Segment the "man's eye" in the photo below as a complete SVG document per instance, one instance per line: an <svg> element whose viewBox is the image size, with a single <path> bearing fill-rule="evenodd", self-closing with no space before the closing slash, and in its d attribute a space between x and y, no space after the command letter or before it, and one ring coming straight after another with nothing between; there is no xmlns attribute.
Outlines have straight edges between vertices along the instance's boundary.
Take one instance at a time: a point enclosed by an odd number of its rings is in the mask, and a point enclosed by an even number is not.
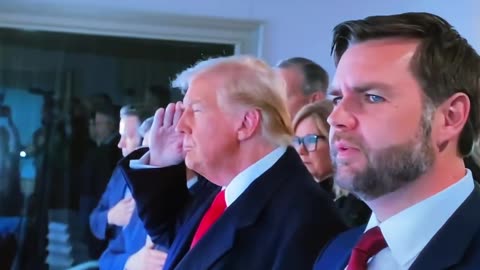
<svg viewBox="0 0 480 270"><path fill-rule="evenodd" d="M336 105L342 100L342 97L338 96L336 97L334 97L331 99L333 104Z"/></svg>
<svg viewBox="0 0 480 270"><path fill-rule="evenodd" d="M386 100L382 97L377 95L369 94L367 94L367 98L369 102L374 103L378 103L383 102Z"/></svg>

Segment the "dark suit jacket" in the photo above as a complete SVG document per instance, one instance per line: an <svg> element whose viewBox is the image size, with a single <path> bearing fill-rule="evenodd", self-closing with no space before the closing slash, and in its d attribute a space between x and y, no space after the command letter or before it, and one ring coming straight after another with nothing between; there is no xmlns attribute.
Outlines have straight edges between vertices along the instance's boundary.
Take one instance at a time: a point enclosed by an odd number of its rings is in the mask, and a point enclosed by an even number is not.
<svg viewBox="0 0 480 270"><path fill-rule="evenodd" d="M129 257L140 250L145 244L147 234L144 226L138 215L137 211L135 211L132 216L130 223L126 226L124 230L120 232L119 236L111 241L110 242L107 248L100 258L99 263L100 269L105 270L111 270L124 269L126 263ZM201 186L205 184L206 180L200 178L197 183L190 188L190 193L195 194ZM156 248L163 251L168 252L168 248L164 246L158 246L157 244Z"/></svg>
<svg viewBox="0 0 480 270"><path fill-rule="evenodd" d="M191 241L201 219L220 189L211 184L207 186L194 197L189 194L182 179L185 179L184 166L175 166L158 169L132 170L128 166L124 161L123 166L129 176L129 181L142 219L154 243L170 243L169 255L164 269L292 269L311 269L316 256L322 247L333 237L346 228L337 213L329 196L316 184L293 148L289 148L285 154L269 169L252 183L226 211L196 245L190 250Z"/></svg>
<svg viewBox="0 0 480 270"><path fill-rule="evenodd" d="M412 270L419 270L430 269L434 270L443 269L450 269L475 270L480 269L480 216L478 212L478 208L480 204L480 189L477 184L473 191L466 200L454 213L443 226L435 235L421 252L410 268ZM360 237L364 233L365 225L348 231L338 236L322 253L315 264L314 270L344 270L348 261L351 251Z"/></svg>

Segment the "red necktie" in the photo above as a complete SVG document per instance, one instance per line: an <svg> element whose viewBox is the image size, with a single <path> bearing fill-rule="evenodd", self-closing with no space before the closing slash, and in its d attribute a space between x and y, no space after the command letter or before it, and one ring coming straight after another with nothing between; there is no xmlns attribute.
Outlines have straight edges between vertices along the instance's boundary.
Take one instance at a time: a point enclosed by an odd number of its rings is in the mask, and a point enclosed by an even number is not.
<svg viewBox="0 0 480 270"><path fill-rule="evenodd" d="M222 215L226 208L225 194L225 190L221 190L216 196L209 208L204 215L199 225L191 243L190 249L194 247L194 246L202 237L209 229L221 215Z"/></svg>
<svg viewBox="0 0 480 270"><path fill-rule="evenodd" d="M387 247L387 244L379 227L377 226L370 229L364 233L359 241L354 248L351 254L348 264L348 270L366 270L368 261L371 257L375 255L383 249Z"/></svg>

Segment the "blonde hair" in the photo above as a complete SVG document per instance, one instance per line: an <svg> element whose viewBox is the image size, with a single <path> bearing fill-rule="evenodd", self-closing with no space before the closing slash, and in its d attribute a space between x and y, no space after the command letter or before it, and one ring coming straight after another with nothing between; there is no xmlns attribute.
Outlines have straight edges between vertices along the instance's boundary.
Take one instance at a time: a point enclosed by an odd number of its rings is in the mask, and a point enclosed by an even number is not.
<svg viewBox="0 0 480 270"><path fill-rule="evenodd" d="M192 80L200 75L209 74L213 74L221 77L223 84L217 93L219 104L223 109L226 109L227 103L231 102L252 108L258 109L261 113L261 125L262 135L275 145L281 145L286 146L290 145L293 134L293 130L289 119L290 119L286 106L286 85L282 78L269 66L261 60L250 56L230 56L226 57L215 58L200 62L192 67L179 74L176 79L172 82L172 86L179 88L185 93Z"/></svg>
<svg viewBox="0 0 480 270"><path fill-rule="evenodd" d="M314 121L317 129L322 135L328 138L329 134L330 126L327 119L333 110L333 103L329 100L325 100L309 104L308 104L301 108L295 116L293 122L294 131L301 122L307 118L311 117ZM334 183L332 189L332 190L335 195L335 199L338 199L340 197L349 195L347 190L341 189L338 185Z"/></svg>
<svg viewBox="0 0 480 270"><path fill-rule="evenodd" d="M301 108L295 116L293 122L293 128L295 131L297 127L305 118L311 117L314 121L319 132L324 136L328 138L330 126L327 121L328 116L329 116L333 109L333 103L327 99L322 101L308 104Z"/></svg>

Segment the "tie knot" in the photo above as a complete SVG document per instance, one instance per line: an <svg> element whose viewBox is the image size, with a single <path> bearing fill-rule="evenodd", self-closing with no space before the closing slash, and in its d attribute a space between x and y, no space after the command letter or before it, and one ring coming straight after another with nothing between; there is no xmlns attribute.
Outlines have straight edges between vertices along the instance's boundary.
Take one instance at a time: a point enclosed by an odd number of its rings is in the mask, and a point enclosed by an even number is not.
<svg viewBox="0 0 480 270"><path fill-rule="evenodd" d="M212 208L216 209L213 211L218 211L222 212L225 210L226 206L225 193L225 189L219 192L214 199L214 200L212 203L211 208Z"/></svg>
<svg viewBox="0 0 480 270"><path fill-rule="evenodd" d="M379 227L377 226L370 229L363 234L359 241L356 245L353 250L348 264L349 270L366 269L367 263L370 258L375 255L383 249L387 247L387 244Z"/></svg>
<svg viewBox="0 0 480 270"><path fill-rule="evenodd" d="M387 247L387 244L379 227L377 226L370 229L363 234L360 240L355 247L355 249L361 250L363 252L368 255L369 258L373 256L380 251L386 247Z"/></svg>

